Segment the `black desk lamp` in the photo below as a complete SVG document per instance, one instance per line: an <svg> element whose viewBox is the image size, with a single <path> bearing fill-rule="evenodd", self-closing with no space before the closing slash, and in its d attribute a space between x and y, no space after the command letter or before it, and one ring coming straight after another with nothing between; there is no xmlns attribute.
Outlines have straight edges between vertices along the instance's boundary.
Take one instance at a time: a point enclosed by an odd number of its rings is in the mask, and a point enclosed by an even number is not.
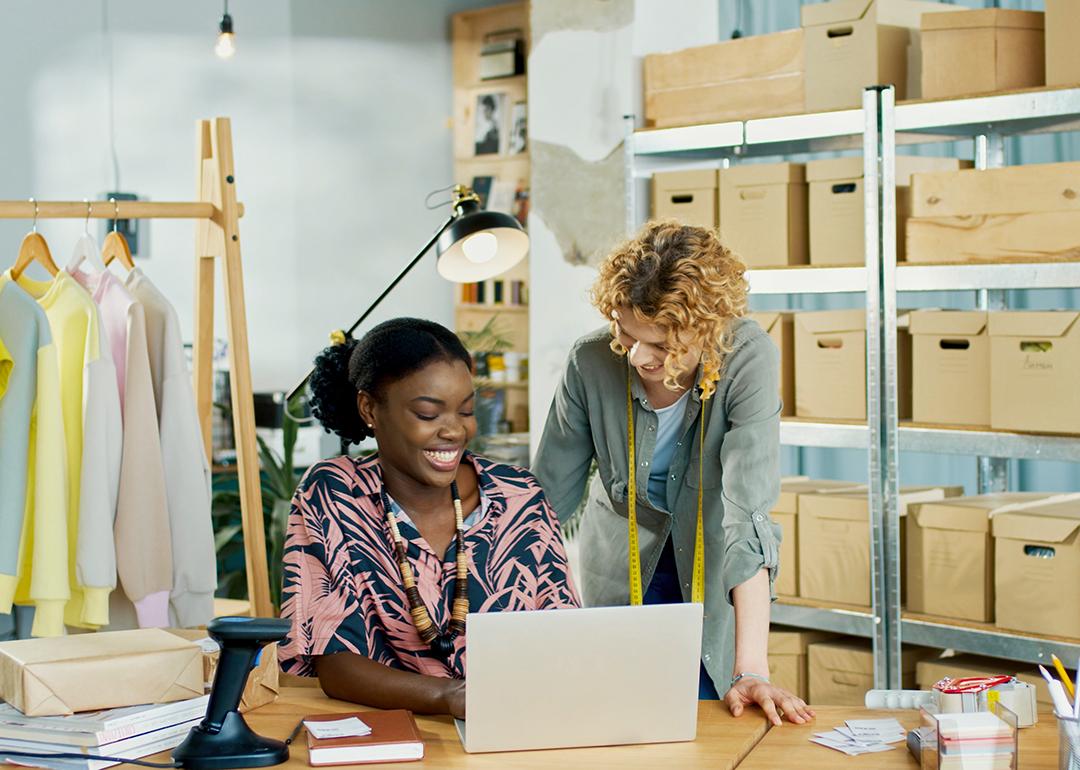
<svg viewBox="0 0 1080 770"><path fill-rule="evenodd" d="M436 249L438 273L451 282L462 283L483 281L507 271L526 256L529 245L528 236L515 218L505 213L481 210L480 199L472 189L458 184L452 191L452 214L398 275L347 330L336 334L351 335L368 317L434 245ZM313 369L290 391L285 400L286 410L291 400L305 388L312 374Z"/></svg>

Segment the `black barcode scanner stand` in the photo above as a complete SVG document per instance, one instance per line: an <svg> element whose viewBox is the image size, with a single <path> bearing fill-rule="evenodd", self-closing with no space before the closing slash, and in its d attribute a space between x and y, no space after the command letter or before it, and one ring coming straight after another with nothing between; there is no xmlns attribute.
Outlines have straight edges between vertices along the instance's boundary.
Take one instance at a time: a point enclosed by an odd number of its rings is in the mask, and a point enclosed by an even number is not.
<svg viewBox="0 0 1080 770"><path fill-rule="evenodd" d="M257 656L264 645L284 639L291 627L290 620L274 618L222 617L213 620L207 627L208 635L220 645L221 649L205 717L200 724L192 728L187 738L171 753L174 760L190 770L223 770L235 768L264 767L283 763L289 759L289 749L283 742L259 736L252 731L239 712L239 705L249 673L257 664Z"/></svg>

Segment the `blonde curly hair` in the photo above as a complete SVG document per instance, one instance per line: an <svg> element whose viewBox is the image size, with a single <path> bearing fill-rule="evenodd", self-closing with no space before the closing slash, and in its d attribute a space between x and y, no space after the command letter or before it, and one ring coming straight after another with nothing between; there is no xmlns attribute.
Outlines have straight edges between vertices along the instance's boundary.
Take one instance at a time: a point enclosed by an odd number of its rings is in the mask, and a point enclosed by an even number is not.
<svg viewBox="0 0 1080 770"><path fill-rule="evenodd" d="M670 220L649 221L637 235L619 246L603 260L591 294L592 304L609 320L612 336L611 349L619 355L627 354L626 347L619 343L617 323L614 312L619 308L630 307L639 321L660 326L666 333L665 386L678 390L678 378L686 372L677 363L693 346L702 349L702 398L709 398L715 390L725 356L732 350L729 336L730 322L746 313L748 288L743 261L722 243L715 231Z"/></svg>

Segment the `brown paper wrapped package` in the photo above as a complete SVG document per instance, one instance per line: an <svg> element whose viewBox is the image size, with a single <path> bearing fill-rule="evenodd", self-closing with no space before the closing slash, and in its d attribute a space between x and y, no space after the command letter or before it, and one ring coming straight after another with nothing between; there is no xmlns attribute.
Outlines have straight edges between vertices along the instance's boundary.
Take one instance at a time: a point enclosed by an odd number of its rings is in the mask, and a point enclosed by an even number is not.
<svg viewBox="0 0 1080 770"><path fill-rule="evenodd" d="M75 712L182 700L201 696L204 692L201 653L198 647L161 629L139 629L49 638L38 638L0 643L0 697L29 716L69 715Z"/></svg>
<svg viewBox="0 0 1080 770"><path fill-rule="evenodd" d="M278 696L280 672L277 657L277 644L269 644L263 650L259 663L250 673L240 701L240 712L246 712L274 702ZM203 653L203 676L208 688L213 681L219 658L219 652ZM168 629L169 633L192 642L197 642L207 638L207 631L198 629Z"/></svg>

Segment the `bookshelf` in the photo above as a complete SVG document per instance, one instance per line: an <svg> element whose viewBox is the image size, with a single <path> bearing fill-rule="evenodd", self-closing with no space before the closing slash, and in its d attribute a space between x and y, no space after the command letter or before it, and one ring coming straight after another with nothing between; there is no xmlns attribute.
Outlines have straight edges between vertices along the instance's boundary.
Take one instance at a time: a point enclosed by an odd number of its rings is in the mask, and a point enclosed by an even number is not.
<svg viewBox="0 0 1080 770"><path fill-rule="evenodd" d="M530 43L528 1L460 12L451 17L453 93L453 137L455 181L472 186L481 197L486 208L512 213L524 226L529 206L530 168L527 133L527 76L521 67L511 66L514 55L523 63L527 57ZM529 351L528 258L509 272L480 284L464 284L455 287L455 329L458 333L477 332L489 324L509 345L506 368L494 378L486 376L486 367L478 361L481 397L501 401L502 418L500 431L523 432L529 431L527 364ZM491 64L505 66L505 76L484 79L484 70L493 75ZM521 41L516 53L489 53L502 42L505 51L513 50L515 38ZM504 366L501 360L494 367Z"/></svg>

